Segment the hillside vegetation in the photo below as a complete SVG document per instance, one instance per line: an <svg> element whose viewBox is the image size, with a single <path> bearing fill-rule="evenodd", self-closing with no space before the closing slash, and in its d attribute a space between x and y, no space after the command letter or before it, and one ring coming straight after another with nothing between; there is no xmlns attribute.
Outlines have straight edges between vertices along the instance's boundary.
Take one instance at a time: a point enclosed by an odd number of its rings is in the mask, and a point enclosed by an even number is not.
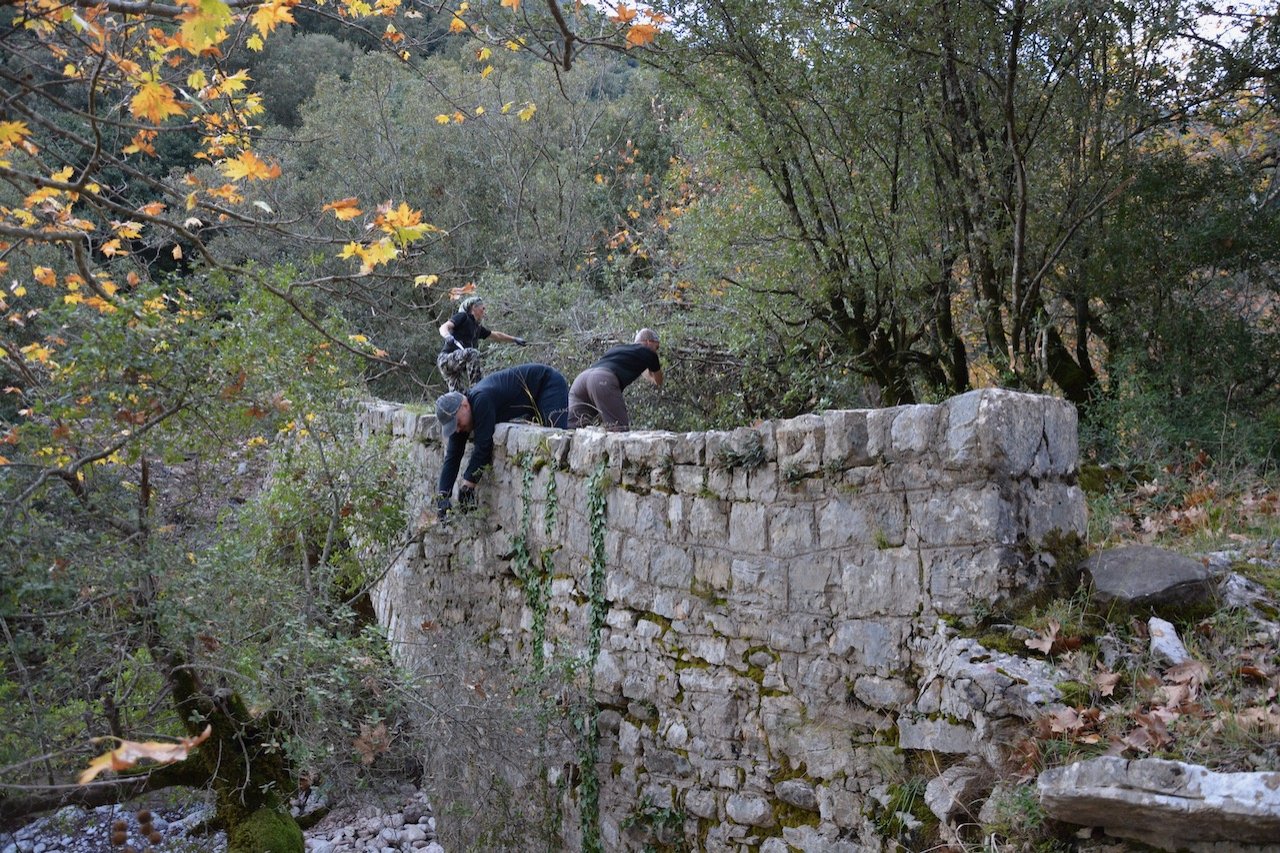
<svg viewBox="0 0 1280 853"><path fill-rule="evenodd" d="M371 622L368 591L411 528L395 500L402 472L352 438L354 407L370 395L427 404L444 388L435 366L439 326L466 295L485 296L488 326L529 340L528 348L486 343L485 370L536 359L572 375L643 325L661 331L666 387L627 391L637 427L712 429L824 409L930 402L980 386L1062 395L1080 410L1083 478L1093 501L1091 547L1143 538L1198 553L1274 540L1280 401L1278 102L1280 39L1276 5L1175 0L799 3L791 0L579 5L491 0L450 5L401 0L194 0L175 5L102 0L20 0L0 7L0 610L5 659L0 677L0 823L72 803L113 802L172 785L211 791L235 849L299 850L300 836L282 804L301 784L347 793L413 769L432 708L393 666ZM1247 661L1272 687L1259 706L1275 714L1275 649Z"/></svg>

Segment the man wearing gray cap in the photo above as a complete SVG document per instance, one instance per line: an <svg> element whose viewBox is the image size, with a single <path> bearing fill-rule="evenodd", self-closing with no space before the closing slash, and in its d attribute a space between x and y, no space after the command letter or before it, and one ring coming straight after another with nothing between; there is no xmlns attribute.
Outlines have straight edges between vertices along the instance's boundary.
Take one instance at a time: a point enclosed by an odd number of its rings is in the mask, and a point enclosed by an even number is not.
<svg viewBox="0 0 1280 853"><path fill-rule="evenodd" d="M459 507L465 510L473 508L477 501L475 490L482 472L492 461L494 431L498 423L523 420L563 429L567 427L568 385L564 376L549 365L530 363L495 372L464 392L451 391L437 398L436 411L446 449L438 483L437 508L439 519L444 520L452 506L451 497L468 439L474 445L458 491Z"/></svg>

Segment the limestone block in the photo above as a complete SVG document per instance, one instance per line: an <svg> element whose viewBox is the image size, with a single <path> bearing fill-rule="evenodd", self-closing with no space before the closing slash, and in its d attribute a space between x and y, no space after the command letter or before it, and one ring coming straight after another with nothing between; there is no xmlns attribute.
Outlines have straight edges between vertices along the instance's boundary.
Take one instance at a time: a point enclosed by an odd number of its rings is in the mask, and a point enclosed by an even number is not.
<svg viewBox="0 0 1280 853"><path fill-rule="evenodd" d="M1154 546L1136 545L1104 550L1087 558L1080 566L1092 583L1094 598L1103 603L1118 601L1139 607L1181 606L1206 600L1213 592L1212 573L1198 560Z"/></svg>
<svg viewBox="0 0 1280 853"><path fill-rule="evenodd" d="M976 545L922 549L920 555L929 606L941 614L969 615L977 605L997 602L1013 585L1024 562L1014 547L1003 545Z"/></svg>
<svg viewBox="0 0 1280 853"><path fill-rule="evenodd" d="M725 662L728 642L724 637L710 636L698 637L689 637L687 649L692 657L717 667L722 666Z"/></svg>
<svg viewBox="0 0 1280 853"><path fill-rule="evenodd" d="M693 575L693 560L690 554L683 548L672 545L658 544L653 549L650 556L650 568L649 575L653 584L657 586L688 591L691 587ZM632 560L625 555L621 562L623 566L629 566Z"/></svg>
<svg viewBox="0 0 1280 853"><path fill-rule="evenodd" d="M597 657L594 669L596 689L606 695L620 692L623 677L619 661L608 648L602 648Z"/></svg>
<svg viewBox="0 0 1280 853"><path fill-rule="evenodd" d="M777 423L775 431L777 446L777 464L779 469L790 474L807 475L822 471L825 427L825 420L821 415L807 414Z"/></svg>
<svg viewBox="0 0 1280 853"><path fill-rule="evenodd" d="M653 587L641 576L627 571L606 572L605 581L605 597L616 606L638 609L648 609Z"/></svg>
<svg viewBox="0 0 1280 853"><path fill-rule="evenodd" d="M819 532L819 545L825 549L836 549L854 545L884 547L904 544L907 525L907 511L904 496L891 494L856 494L826 502L817 509L817 524Z"/></svg>
<svg viewBox="0 0 1280 853"><path fill-rule="evenodd" d="M894 710L900 710L911 704L916 695L912 685L899 678L888 678L871 675L858 677L854 684L854 694L857 699L870 707Z"/></svg>
<svg viewBox="0 0 1280 853"><path fill-rule="evenodd" d="M698 542L717 545L723 545L727 540L729 528L729 513L731 506L727 501L703 497L692 498L688 516L690 536Z"/></svg>
<svg viewBox="0 0 1280 853"><path fill-rule="evenodd" d="M844 615L856 617L889 616L908 616L919 612L922 600L920 569L917 555L909 548L884 548L856 553L842 561L839 578Z"/></svg>
<svg viewBox="0 0 1280 853"><path fill-rule="evenodd" d="M1041 803L1050 816L1073 824L1105 827L1109 833L1148 841L1168 849L1180 849L1188 842L1274 843L1280 836L1280 772L1215 773L1200 765L1157 759L1128 760L1107 756L1047 770L1036 780Z"/></svg>
<svg viewBox="0 0 1280 853"><path fill-rule="evenodd" d="M641 466L656 468L674 464L675 444L684 437L668 431L646 430L634 430L621 435L621 450L624 468Z"/></svg>
<svg viewBox="0 0 1280 853"><path fill-rule="evenodd" d="M636 636L646 640L652 640L660 638L666 632L666 628L661 624L654 620L642 615L636 621L633 630Z"/></svg>
<svg viewBox="0 0 1280 853"><path fill-rule="evenodd" d="M825 553L815 553L803 557L788 559L785 563L787 574L788 606L791 611L810 612L828 609L829 594L834 590L829 589L840 579L840 567L835 559Z"/></svg>
<svg viewBox="0 0 1280 853"><path fill-rule="evenodd" d="M677 753L663 749L646 749L644 757L644 767L649 773L660 776L675 777L688 777L692 772L692 766L687 758Z"/></svg>
<svg viewBox="0 0 1280 853"><path fill-rule="evenodd" d="M906 619L896 618L841 620L836 623L836 629L831 641L832 652L838 655L851 655L855 663L865 671L885 675L905 668L909 663L906 641L911 626Z"/></svg>
<svg viewBox="0 0 1280 853"><path fill-rule="evenodd" d="M869 464L872 458L868 451L868 443L867 412L859 410L831 411L822 413L825 437L823 446L822 465L826 471L843 471L851 467Z"/></svg>
<svg viewBox="0 0 1280 853"><path fill-rule="evenodd" d="M693 550L694 568L694 578L696 586L702 590L714 592L727 592L730 588L732 576L732 560L723 552L715 549L697 548Z"/></svg>
<svg viewBox="0 0 1280 853"><path fill-rule="evenodd" d="M927 661L927 678L937 676L942 683L939 705L940 712L956 719L971 719L979 712L994 717L1016 717L1028 720L1040 717L1062 698L1056 685L1069 679L1067 674L1044 661L991 651L969 638L955 638L947 643L933 660Z"/></svg>
<svg viewBox="0 0 1280 853"><path fill-rule="evenodd" d="M868 410L866 419L867 433L867 453L872 464L897 460L893 452L892 427L900 412L907 407L906 406Z"/></svg>
<svg viewBox="0 0 1280 853"><path fill-rule="evenodd" d="M608 458L608 433L598 429L580 429L574 431L572 442L568 457L569 468L581 476L588 476L597 469L600 463Z"/></svg>
<svg viewBox="0 0 1280 853"><path fill-rule="evenodd" d="M768 507L747 503L733 503L730 512L728 538L728 547L736 553L746 555L757 555L766 553L769 540L768 535Z"/></svg>
<svg viewBox="0 0 1280 853"><path fill-rule="evenodd" d="M725 467L710 467L705 470L705 474L702 493L724 499L731 499L733 492L733 470Z"/></svg>
<svg viewBox="0 0 1280 853"><path fill-rule="evenodd" d="M787 572L785 562L770 558L740 558L732 560L731 569L731 588L736 599L749 602L775 606L780 609L787 601Z"/></svg>
<svg viewBox="0 0 1280 853"><path fill-rule="evenodd" d="M762 796L739 793L728 795L725 809L727 817L735 823L752 826L765 827L773 826L775 821L773 810L768 800Z"/></svg>
<svg viewBox="0 0 1280 853"><path fill-rule="evenodd" d="M394 437L414 437L417 431L418 415L406 409L397 409L392 416L391 432Z"/></svg>
<svg viewBox="0 0 1280 853"><path fill-rule="evenodd" d="M1191 656L1177 634L1176 628L1169 622L1158 617L1153 616L1148 619L1148 627L1150 650L1154 659L1168 665L1175 666L1191 660Z"/></svg>
<svg viewBox="0 0 1280 853"><path fill-rule="evenodd" d="M778 470L775 466L770 465L753 469L749 471L735 473L733 495L738 498L751 501L766 503L771 503L777 500L780 488ZM745 488L738 484L739 475L744 476L746 481Z"/></svg>
<svg viewBox="0 0 1280 853"><path fill-rule="evenodd" d="M1059 482L1043 481L1025 481L1019 485L1019 527L1029 542L1037 545L1043 543L1051 533L1085 535L1087 524L1086 500L1083 491L1077 486Z"/></svg>
<svg viewBox="0 0 1280 853"><path fill-rule="evenodd" d="M782 506L769 508L769 551L779 558L788 560L812 552L817 545L817 534L814 528L815 522L814 509L810 506Z"/></svg>
<svg viewBox="0 0 1280 853"><path fill-rule="evenodd" d="M706 432L689 432L678 435L671 448L672 462L678 466L684 465L701 467L706 464L705 450L706 444Z"/></svg>
<svg viewBox="0 0 1280 853"><path fill-rule="evenodd" d="M672 488L679 493L689 495L699 495L706 487L707 470L703 466L697 465L676 464L673 469L672 476Z"/></svg>
<svg viewBox="0 0 1280 853"><path fill-rule="evenodd" d="M898 720L899 736L899 748L962 754L971 754L977 751L977 736L972 726L952 723L944 719L926 718L915 718L904 716Z"/></svg>
<svg viewBox="0 0 1280 853"><path fill-rule="evenodd" d="M943 411L940 406L926 405L912 405L899 408L890 428L891 444L892 451L889 458L896 463L933 457L938 441L938 435L943 419Z"/></svg>
<svg viewBox="0 0 1280 853"><path fill-rule="evenodd" d="M685 724L679 720L671 720L661 733L661 737L668 747L674 750L686 749L689 739L689 731Z"/></svg>
<svg viewBox="0 0 1280 853"><path fill-rule="evenodd" d="M945 464L949 467L977 469L1018 478L1025 475L1042 476L1063 476L1076 470L1078 449L1074 439L1075 409L1067 402L1046 397L996 389L981 389L949 400L942 406L947 412Z"/></svg>
<svg viewBox="0 0 1280 853"><path fill-rule="evenodd" d="M813 785L801 779L792 779L777 783L775 787L775 794L783 803L808 811L818 812L819 806L818 799Z"/></svg>
<svg viewBox="0 0 1280 853"><path fill-rule="evenodd" d="M1017 526L1013 505L1002 492L999 484L989 482L962 486L944 493L934 492L909 494L907 500L909 528L916 531L921 547L931 547L995 543L1016 544L1020 532Z"/></svg>
<svg viewBox="0 0 1280 853"><path fill-rule="evenodd" d="M690 814L696 817L708 820L718 819L719 815L718 804L716 794L709 789L696 787L688 789L685 793L683 801L685 810Z"/></svg>
<svg viewBox="0 0 1280 853"><path fill-rule="evenodd" d="M976 759L971 759L948 768L928 783L925 794L925 803L940 821L947 824L954 818L959 820L972 819L977 801L990 791L993 783L992 772L984 763Z"/></svg>
<svg viewBox="0 0 1280 853"><path fill-rule="evenodd" d="M787 757L792 766L805 766L810 778L822 780L834 778L847 770L853 754L848 729L828 725L802 724L777 732L771 732L769 744L774 754L781 754Z"/></svg>
<svg viewBox="0 0 1280 853"><path fill-rule="evenodd" d="M670 541L685 542L689 541L688 530L688 516L693 502L688 496L677 494L667 494L664 498L666 510L666 524Z"/></svg>
<svg viewBox="0 0 1280 853"><path fill-rule="evenodd" d="M656 589L652 587L653 595L653 601L652 608L653 612L670 620L683 620L688 618L692 607L689 597L681 592L668 589Z"/></svg>

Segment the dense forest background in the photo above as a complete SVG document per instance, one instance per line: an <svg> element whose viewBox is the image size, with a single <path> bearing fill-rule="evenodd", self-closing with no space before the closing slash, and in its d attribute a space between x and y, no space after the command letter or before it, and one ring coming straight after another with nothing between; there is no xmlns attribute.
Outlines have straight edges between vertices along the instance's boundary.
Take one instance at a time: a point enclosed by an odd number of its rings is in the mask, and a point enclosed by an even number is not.
<svg viewBox="0 0 1280 853"><path fill-rule="evenodd" d="M1277 4L1138 0L942 0L904 3L729 0L644 6L550 4L197 0L179 5L25 0L0 8L0 609L6 656L0 683L0 819L13 820L67 802L104 802L171 785L211 787L232 830L267 815L292 833L279 801L303 778L343 791L413 765L425 719L440 713L394 669L369 620L367 588L420 521L403 517L394 462L351 440L354 407L369 396L428 403L439 392L437 329L465 294L485 296L490 327L529 339L530 347L487 346L486 370L537 359L572 375L643 325L660 331L667 386L628 392L637 426L681 430L720 428L823 409L923 403L989 385L1063 396L1079 407L1090 487L1113 507L1157 480L1168 505L1206 488L1269 495L1280 432L1280 189L1276 181L1280 63ZM143 772L133 766L148 750L117 754L116 775L71 785L104 746L185 737L195 759ZM1193 518L1223 534L1225 514Z"/></svg>

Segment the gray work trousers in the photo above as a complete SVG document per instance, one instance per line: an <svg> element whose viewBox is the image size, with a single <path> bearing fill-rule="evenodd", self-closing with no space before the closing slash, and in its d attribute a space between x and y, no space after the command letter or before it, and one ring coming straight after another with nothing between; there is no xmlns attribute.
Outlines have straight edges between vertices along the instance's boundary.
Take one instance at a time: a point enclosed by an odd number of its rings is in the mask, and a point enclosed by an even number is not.
<svg viewBox="0 0 1280 853"><path fill-rule="evenodd" d="M570 389L569 402L569 428L602 424L608 431L627 431L630 427L629 416L617 376L608 368L599 367L586 369L576 377Z"/></svg>

